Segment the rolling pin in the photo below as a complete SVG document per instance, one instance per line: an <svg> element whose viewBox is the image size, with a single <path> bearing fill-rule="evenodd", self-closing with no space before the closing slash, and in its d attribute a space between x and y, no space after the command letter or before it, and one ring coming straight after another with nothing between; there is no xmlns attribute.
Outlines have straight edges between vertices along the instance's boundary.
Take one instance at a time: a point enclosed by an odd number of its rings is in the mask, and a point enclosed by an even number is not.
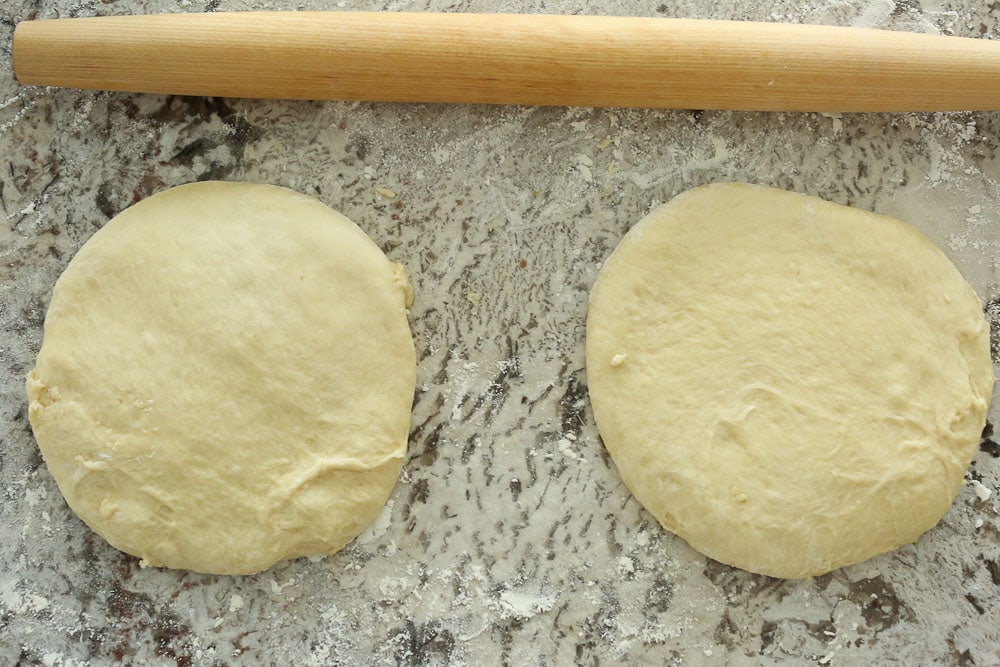
<svg viewBox="0 0 1000 667"><path fill-rule="evenodd" d="M919 111L1000 109L1000 41L842 27L681 19L504 14L349 12L245 12L125 16L27 21L18 24L13 37L13 68L20 83L121 91L231 97L504 104L791 111Z"/></svg>

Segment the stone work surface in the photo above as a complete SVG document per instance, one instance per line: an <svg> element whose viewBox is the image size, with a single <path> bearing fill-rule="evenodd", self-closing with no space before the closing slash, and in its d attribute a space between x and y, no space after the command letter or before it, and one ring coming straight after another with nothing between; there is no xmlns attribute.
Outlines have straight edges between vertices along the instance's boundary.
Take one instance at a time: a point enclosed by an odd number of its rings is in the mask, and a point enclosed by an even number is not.
<svg viewBox="0 0 1000 667"><path fill-rule="evenodd" d="M955 261L982 298L996 334L1000 329L1000 113L900 114L806 114L262 101L121 94L18 86L11 72L10 38L17 22L28 19L138 13L284 9L583 13L823 23L1000 39L1000 9L996 3L899 0L598 2L486 0L406 0L341 2L265 0L4 0L0 9L0 532L0 663L50 666L115 663L180 665L311 664L987 665L1000 665L1000 453L989 426L964 488L944 520L915 545L809 581L781 581L747 573L707 560L658 526L625 489L600 441L587 400L583 347L587 296L602 263L628 228L658 203L702 182L740 180L782 187L903 218L924 231ZM116 212L163 188L208 178L273 183L314 195L357 222L393 260L404 264L417 296L410 315L419 361L408 461L385 512L370 529L338 555L285 562L255 576L226 578L146 568L108 546L70 512L45 467L29 429L23 382L41 342L44 314L55 280L79 247Z"/></svg>

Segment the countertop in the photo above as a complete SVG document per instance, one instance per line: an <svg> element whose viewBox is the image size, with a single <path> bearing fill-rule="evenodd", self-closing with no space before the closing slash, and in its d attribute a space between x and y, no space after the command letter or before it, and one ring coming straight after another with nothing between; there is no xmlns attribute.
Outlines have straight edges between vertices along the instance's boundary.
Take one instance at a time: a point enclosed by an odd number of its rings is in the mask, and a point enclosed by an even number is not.
<svg viewBox="0 0 1000 667"><path fill-rule="evenodd" d="M0 362L0 663L60 666L113 663L178 665L313 664L999 665L1000 661L1000 448L986 436L950 513L914 545L811 580L782 582L709 561L663 529L629 496L599 439L587 398L583 345L588 293L603 261L627 230L655 205L699 183L735 180L778 186L905 219L926 233L952 258L982 298L994 329L994 362L1000 346L1000 113L800 114L304 102L192 98L20 87L11 74L10 38L15 24L23 19L156 12L285 9L549 12L778 21L862 26L1000 39L1000 6L969 0L866 0L617 2L447 0L352 2L260 0L6 0L0 7L0 271L2 275ZM410 319L419 361L408 461L384 513L368 531L337 555L286 562L253 577L220 577L148 568L108 546L70 512L43 463L28 424L23 378L33 364L53 283L78 248L115 213L162 188L208 178L276 183L317 197L357 222L410 277L416 296Z"/></svg>

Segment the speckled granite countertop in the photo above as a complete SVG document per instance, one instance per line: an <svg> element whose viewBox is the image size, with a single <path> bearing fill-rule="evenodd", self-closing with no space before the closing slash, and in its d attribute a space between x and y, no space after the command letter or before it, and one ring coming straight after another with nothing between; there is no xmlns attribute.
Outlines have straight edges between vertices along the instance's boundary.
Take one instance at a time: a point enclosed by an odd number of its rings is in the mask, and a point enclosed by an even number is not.
<svg viewBox="0 0 1000 667"><path fill-rule="evenodd" d="M0 6L0 290L0 424L0 664L64 665L121 663L180 665L277 664L649 664L1000 665L1000 450L986 438L952 511L917 544L811 581L787 583L709 562L660 528L627 493L602 447L587 403L583 340L587 295L602 262L628 228L656 204L687 188L710 181L743 180L793 189L907 219L928 234L952 257L981 295L994 322L1000 313L1000 113L887 115L773 114L269 102L114 94L18 87L10 72L10 33L20 19L124 13L264 9L332 9L551 12L749 19L869 26L1000 39L1000 5L966 0L655 1L392 0L388 2L249 0L5 0ZM42 462L27 424L23 377L33 364L52 284L79 246L117 211L164 187L209 178L274 183L315 195L357 222L410 276L417 294L411 320L420 362L409 459L387 509L373 527L339 555L287 562L257 576L230 578L148 569L109 547L70 513Z"/></svg>

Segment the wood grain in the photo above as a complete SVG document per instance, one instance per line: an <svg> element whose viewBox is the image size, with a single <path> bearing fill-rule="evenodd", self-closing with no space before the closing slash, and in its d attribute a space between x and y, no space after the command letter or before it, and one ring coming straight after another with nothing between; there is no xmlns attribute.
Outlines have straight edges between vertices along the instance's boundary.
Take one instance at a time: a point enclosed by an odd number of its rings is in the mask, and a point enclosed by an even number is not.
<svg viewBox="0 0 1000 667"><path fill-rule="evenodd" d="M579 16L334 12L248 12L108 17L30 21L19 23L13 38L14 73L21 83L122 91L234 97L587 106L809 111L915 111L1000 109L1000 41L837 27L673 19Z"/></svg>

